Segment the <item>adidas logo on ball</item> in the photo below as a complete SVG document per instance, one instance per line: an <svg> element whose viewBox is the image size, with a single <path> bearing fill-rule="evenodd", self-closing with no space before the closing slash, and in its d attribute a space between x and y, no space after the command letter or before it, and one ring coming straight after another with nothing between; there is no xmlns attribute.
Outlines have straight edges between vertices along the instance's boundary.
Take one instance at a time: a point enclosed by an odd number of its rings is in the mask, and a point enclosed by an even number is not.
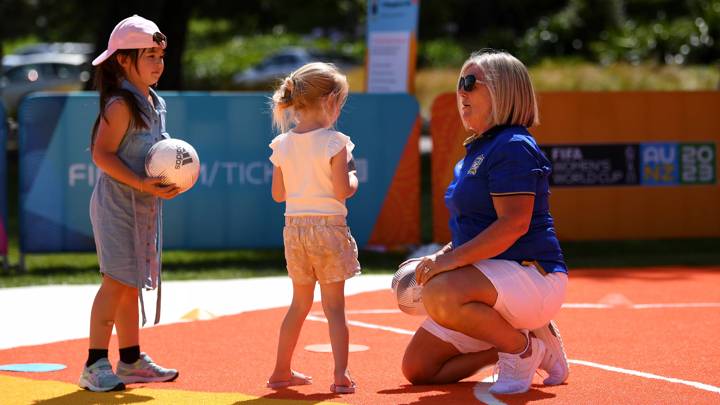
<svg viewBox="0 0 720 405"><path fill-rule="evenodd" d="M178 147L176 151L176 156L175 169L179 169L180 167L193 162L193 160L189 152L187 152L184 148L180 147Z"/></svg>
<svg viewBox="0 0 720 405"><path fill-rule="evenodd" d="M199 158L194 148L186 142L179 139L163 139L152 146L146 155L145 164L145 169L147 176L162 178L164 184L174 184L179 188L181 193L190 189L195 183L199 177L200 165Z"/></svg>

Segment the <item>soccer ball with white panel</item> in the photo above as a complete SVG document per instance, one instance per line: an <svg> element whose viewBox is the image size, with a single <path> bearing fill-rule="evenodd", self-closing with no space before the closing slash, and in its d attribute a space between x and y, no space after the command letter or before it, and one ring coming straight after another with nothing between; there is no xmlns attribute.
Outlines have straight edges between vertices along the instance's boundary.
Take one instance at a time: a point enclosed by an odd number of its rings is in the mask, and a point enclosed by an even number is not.
<svg viewBox="0 0 720 405"><path fill-rule="evenodd" d="M395 296L399 309L403 312L410 315L421 316L427 315L422 299L422 286L417 285L415 277L415 269L421 260L414 260L399 268L394 275L391 286Z"/></svg>
<svg viewBox="0 0 720 405"><path fill-rule="evenodd" d="M163 179L163 184L175 184L180 190L180 194L193 187L199 177L200 165L198 154L192 146L183 140L173 138L171 139L164 139L158 142L151 147L146 156L145 163L145 170L148 177L159 177Z"/></svg>

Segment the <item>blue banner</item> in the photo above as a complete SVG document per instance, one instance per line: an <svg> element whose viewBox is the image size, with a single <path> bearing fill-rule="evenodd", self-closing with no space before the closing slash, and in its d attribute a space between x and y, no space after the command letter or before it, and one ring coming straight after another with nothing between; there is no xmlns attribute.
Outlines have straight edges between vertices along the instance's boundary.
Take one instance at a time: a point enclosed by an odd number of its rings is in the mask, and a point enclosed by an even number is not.
<svg viewBox="0 0 720 405"><path fill-rule="evenodd" d="M366 89L368 93L405 93L414 91L414 78L417 43L416 37L419 9L419 0L368 0L367 27Z"/></svg>
<svg viewBox="0 0 720 405"><path fill-rule="evenodd" d="M161 93L168 105L167 128L171 136L188 141L198 152L201 163L200 178L194 188L164 204L164 245L169 248L192 249L217 249L271 247L282 246L282 235L284 204L275 204L270 195L272 167L268 145L273 136L267 93ZM85 251L95 249L88 213L89 199L99 170L92 164L88 147L91 127L98 110L97 93L76 93L68 95L34 95L26 98L19 108L20 212L20 247L23 252ZM358 193L348 201L348 222L359 245L364 246L369 239L419 110L416 100L411 96L399 94L387 95L351 94L337 125L337 129L351 137L356 145L354 152L361 184Z"/></svg>
<svg viewBox="0 0 720 405"><path fill-rule="evenodd" d="M368 0L367 24L369 32L394 32L398 31L413 32L417 30L417 25L419 17L419 0Z"/></svg>
<svg viewBox="0 0 720 405"><path fill-rule="evenodd" d="M640 145L641 183L644 185L677 185L679 182L678 151L678 147L677 143L661 143L645 143Z"/></svg>
<svg viewBox="0 0 720 405"><path fill-rule="evenodd" d="M676 142L657 142L635 143L541 145L542 149L552 163L551 185L556 186L659 186L704 185L716 183L716 146L713 141L680 143Z"/></svg>
<svg viewBox="0 0 720 405"><path fill-rule="evenodd" d="M4 256L7 255L8 246L7 225L7 201L8 197L7 190L7 165L6 152L7 148L6 144L7 140L7 129L5 112L1 102L0 105L0 256Z"/></svg>

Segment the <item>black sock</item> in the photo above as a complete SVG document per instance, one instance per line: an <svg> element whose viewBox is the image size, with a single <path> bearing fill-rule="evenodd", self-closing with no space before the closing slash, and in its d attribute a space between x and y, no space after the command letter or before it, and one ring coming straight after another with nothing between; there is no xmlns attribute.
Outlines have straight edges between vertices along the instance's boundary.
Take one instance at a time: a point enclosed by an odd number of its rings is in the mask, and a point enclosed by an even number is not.
<svg viewBox="0 0 720 405"><path fill-rule="evenodd" d="M102 358L107 358L108 356L108 350L106 349L89 349L88 352L88 358L86 362L86 367L88 367L92 365L98 360Z"/></svg>
<svg viewBox="0 0 720 405"><path fill-rule="evenodd" d="M140 355L140 345L135 345L137 346L133 346L119 349L120 357L121 361L126 364L131 364L135 362L139 359Z"/></svg>

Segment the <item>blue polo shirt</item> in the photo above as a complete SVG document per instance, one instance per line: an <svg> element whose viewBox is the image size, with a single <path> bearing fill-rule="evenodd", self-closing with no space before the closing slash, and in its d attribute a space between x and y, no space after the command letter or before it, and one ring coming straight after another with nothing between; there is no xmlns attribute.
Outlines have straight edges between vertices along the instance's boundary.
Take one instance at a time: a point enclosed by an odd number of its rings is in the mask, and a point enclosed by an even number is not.
<svg viewBox="0 0 720 405"><path fill-rule="evenodd" d="M535 195L532 217L528 232L521 237L506 251L493 258L518 261L537 261L546 272L568 272L556 234L552 217L549 211L549 177L552 165L542 152L526 128L521 126L496 126L487 131L480 137L466 145L466 156L454 166L454 177L445 194L445 201L450 213L449 225L454 247L460 246L475 237L498 219L491 197L507 195Z"/></svg>

